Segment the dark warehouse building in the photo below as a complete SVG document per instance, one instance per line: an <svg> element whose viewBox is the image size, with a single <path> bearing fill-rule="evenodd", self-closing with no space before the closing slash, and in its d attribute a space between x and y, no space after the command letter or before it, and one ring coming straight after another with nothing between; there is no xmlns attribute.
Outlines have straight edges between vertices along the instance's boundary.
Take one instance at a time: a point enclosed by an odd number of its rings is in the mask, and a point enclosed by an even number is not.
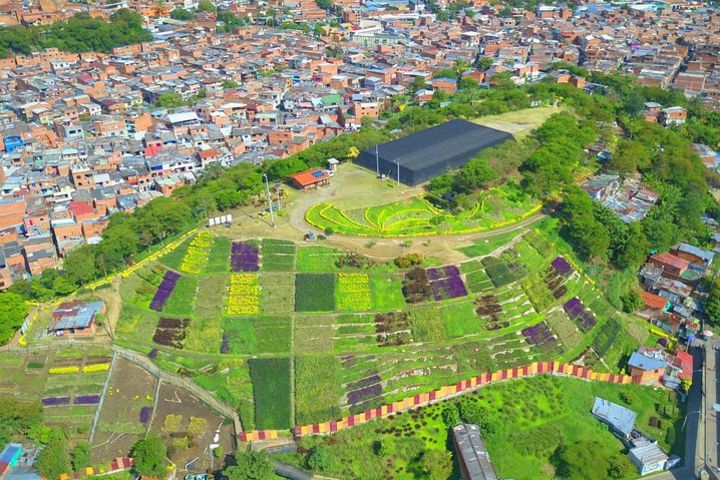
<svg viewBox="0 0 720 480"><path fill-rule="evenodd" d="M463 120L456 119L434 127L402 137L377 147L377 158L375 147L362 152L356 159L357 163L373 171L380 169L378 173L397 180L399 166L399 181L407 185L414 186L432 179L452 169L460 167L484 149L498 145L513 138L511 134Z"/></svg>

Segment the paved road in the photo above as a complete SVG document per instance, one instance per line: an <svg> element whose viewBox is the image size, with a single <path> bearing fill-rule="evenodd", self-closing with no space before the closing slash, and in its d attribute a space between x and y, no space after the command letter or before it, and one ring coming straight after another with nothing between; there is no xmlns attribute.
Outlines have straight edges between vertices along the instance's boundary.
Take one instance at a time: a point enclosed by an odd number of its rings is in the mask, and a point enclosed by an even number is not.
<svg viewBox="0 0 720 480"><path fill-rule="evenodd" d="M706 446L705 429L703 412L703 387L706 383L705 375L706 371L704 367L705 346L701 344L691 350L694 360L693 384L688 394L687 402L685 427L682 433L686 435L685 454L683 460L683 467L664 472L644 478L652 478L652 480L695 480L704 465L703 457ZM713 352L711 346L709 351Z"/></svg>
<svg viewBox="0 0 720 480"><path fill-rule="evenodd" d="M705 461L706 469L714 474L711 477L717 478L717 474L720 470L718 467L718 460L720 457L718 446L718 424L717 413L714 408L718 397L718 390L719 386L717 377L718 359L718 354L715 341L707 341L705 347L705 365L703 365L704 375L704 419Z"/></svg>

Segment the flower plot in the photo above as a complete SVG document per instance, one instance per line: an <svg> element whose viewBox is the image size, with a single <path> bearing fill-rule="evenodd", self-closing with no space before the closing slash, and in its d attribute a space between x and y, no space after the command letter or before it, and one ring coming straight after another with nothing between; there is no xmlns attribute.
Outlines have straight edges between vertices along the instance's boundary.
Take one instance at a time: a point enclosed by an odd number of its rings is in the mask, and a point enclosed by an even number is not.
<svg viewBox="0 0 720 480"><path fill-rule="evenodd" d="M74 404L79 405L94 405L99 404L101 398L100 395L82 395L80 396L76 396L74 400Z"/></svg>
<svg viewBox="0 0 720 480"><path fill-rule="evenodd" d="M405 312L391 312L389 313L379 314L375 315L375 329L378 337L376 337L378 346L397 346L406 344L412 341L411 329L408 314Z"/></svg>
<svg viewBox="0 0 720 480"><path fill-rule="evenodd" d="M42 399L43 406L53 406L68 405L70 401L70 396L64 396L62 397L46 397Z"/></svg>
<svg viewBox="0 0 720 480"><path fill-rule="evenodd" d="M181 271L193 274L198 274L202 273L208 262L209 258L209 254L213 244L213 235L208 232L204 231L197 234L190 244L180 266Z"/></svg>
<svg viewBox="0 0 720 480"><path fill-rule="evenodd" d="M406 272L403 279L403 287L402 291L407 303L417 303L422 302L430 298L433 293L427 271L419 267L415 267Z"/></svg>
<svg viewBox="0 0 720 480"><path fill-rule="evenodd" d="M573 273L573 269L569 263L565 258L561 256L557 256L551 263L551 267L560 275L564 276L568 276Z"/></svg>
<svg viewBox="0 0 720 480"><path fill-rule="evenodd" d="M434 299L438 301L446 299L457 298L467 296L467 290L463 281L460 275L460 270L453 265L443 267L431 268L427 269L427 274L433 294Z"/></svg>
<svg viewBox="0 0 720 480"><path fill-rule="evenodd" d="M231 252L231 270L234 272L253 272L259 270L259 250L257 246L248 243L240 242L233 242Z"/></svg>
<svg viewBox="0 0 720 480"><path fill-rule="evenodd" d="M171 271L167 271L165 274L163 279L156 292L150 305L150 309L157 311L161 311L174 289L180 277L178 273Z"/></svg>
<svg viewBox="0 0 720 480"><path fill-rule="evenodd" d="M568 316L574 321L583 332L586 332L592 329L596 323L596 319L590 311L586 309L581 300L577 297L573 297L564 304L563 307Z"/></svg>
<svg viewBox="0 0 720 480"><path fill-rule="evenodd" d="M248 273L235 273L230 276L229 294L227 308L227 314L232 315L257 315L260 311L260 288L259 279L256 274Z"/></svg>
<svg viewBox="0 0 720 480"><path fill-rule="evenodd" d="M161 318L159 321L153 336L153 341L158 344L172 347L182 349L184 345L183 343L187 333L187 329L190 323L189 319Z"/></svg>
<svg viewBox="0 0 720 480"><path fill-rule="evenodd" d="M336 299L337 310L346 311L363 311L371 309L372 303L369 278L367 274L359 273L340 273L337 278Z"/></svg>

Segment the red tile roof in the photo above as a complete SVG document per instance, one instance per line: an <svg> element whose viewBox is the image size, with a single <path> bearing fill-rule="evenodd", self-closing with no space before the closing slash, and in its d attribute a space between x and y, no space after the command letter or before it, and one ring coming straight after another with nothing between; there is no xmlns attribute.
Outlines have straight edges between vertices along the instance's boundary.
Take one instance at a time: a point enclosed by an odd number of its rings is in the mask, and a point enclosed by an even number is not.
<svg viewBox="0 0 720 480"><path fill-rule="evenodd" d="M668 252L663 252L663 253L652 255L651 258L660 263L675 267L680 270L686 270L690 264L690 262L682 258L676 256Z"/></svg>
<svg viewBox="0 0 720 480"><path fill-rule="evenodd" d="M675 355L675 359L672 363L674 366L679 368L678 377L684 379L691 380L693 373L693 359L692 355L682 350L678 350Z"/></svg>
<svg viewBox="0 0 720 480"><path fill-rule="evenodd" d="M646 306L649 308L663 310L667 304L668 300L663 297L643 290L641 293Z"/></svg>
<svg viewBox="0 0 720 480"><path fill-rule="evenodd" d="M71 201L69 209L75 216L91 214L93 211L92 205L87 202L81 201Z"/></svg>
<svg viewBox="0 0 720 480"><path fill-rule="evenodd" d="M305 186L312 185L321 181L328 179L329 175L323 170L319 168L313 168L308 170L301 172L291 176L291 179L298 184L304 187Z"/></svg>

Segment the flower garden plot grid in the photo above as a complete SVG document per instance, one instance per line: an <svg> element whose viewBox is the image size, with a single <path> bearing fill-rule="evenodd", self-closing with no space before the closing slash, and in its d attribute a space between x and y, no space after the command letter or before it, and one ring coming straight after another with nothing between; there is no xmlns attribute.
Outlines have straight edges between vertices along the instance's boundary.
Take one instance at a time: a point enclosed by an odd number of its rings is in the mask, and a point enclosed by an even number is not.
<svg viewBox="0 0 720 480"><path fill-rule="evenodd" d="M259 270L259 248L254 245L242 242L233 242L231 252L231 270L234 272L254 272Z"/></svg>
<svg viewBox="0 0 720 480"><path fill-rule="evenodd" d="M180 275L175 272L167 271L152 300L150 307L152 310L161 311L166 302L172 293L180 277Z"/></svg>

